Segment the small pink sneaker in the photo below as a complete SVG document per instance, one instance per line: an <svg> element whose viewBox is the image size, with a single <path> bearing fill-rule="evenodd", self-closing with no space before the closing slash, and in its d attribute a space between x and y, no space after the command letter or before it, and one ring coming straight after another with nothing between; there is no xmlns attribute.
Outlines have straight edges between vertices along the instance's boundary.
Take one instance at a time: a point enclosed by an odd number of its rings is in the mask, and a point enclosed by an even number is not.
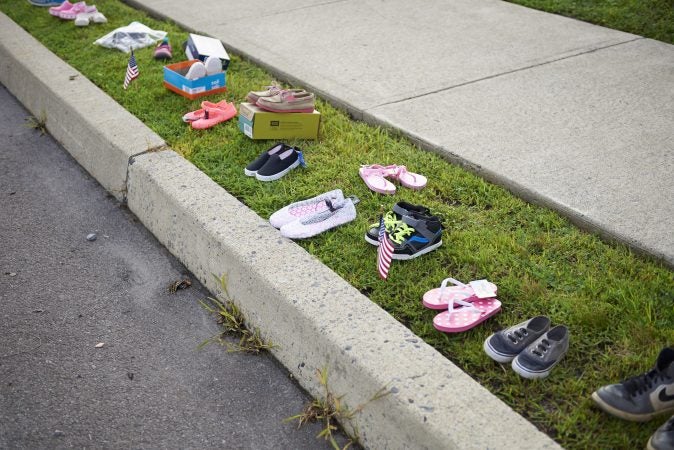
<svg viewBox="0 0 674 450"><path fill-rule="evenodd" d="M207 129L220 123L231 119L237 115L237 111L233 103L227 103L225 107L219 107L211 108L207 106L204 106L205 113L203 118L190 122L193 129Z"/></svg>
<svg viewBox="0 0 674 450"><path fill-rule="evenodd" d="M72 7L64 11L59 12L59 18L66 20L72 20L76 19L77 15L83 13L87 13L96 12L96 6L87 6L83 0L82 2L75 3Z"/></svg>
<svg viewBox="0 0 674 450"><path fill-rule="evenodd" d="M206 114L205 108L209 108L211 109L215 108L226 109L230 107L228 102L224 98L222 101L215 103L205 101L201 103L202 108L188 113L183 116L182 119L185 122L193 122L204 118Z"/></svg>
<svg viewBox="0 0 674 450"><path fill-rule="evenodd" d="M54 16L59 17L60 12L65 11L71 8L72 8L73 4L66 0L58 6L56 7L50 7L49 10L50 15Z"/></svg>

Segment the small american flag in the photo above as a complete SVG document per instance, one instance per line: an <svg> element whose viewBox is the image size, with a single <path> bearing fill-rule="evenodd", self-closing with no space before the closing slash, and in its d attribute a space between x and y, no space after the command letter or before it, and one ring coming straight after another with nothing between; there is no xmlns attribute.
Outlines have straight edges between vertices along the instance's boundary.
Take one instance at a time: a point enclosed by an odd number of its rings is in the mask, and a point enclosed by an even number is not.
<svg viewBox="0 0 674 450"><path fill-rule="evenodd" d="M126 73L123 87L126 90L131 82L133 80L139 76L138 68L134 54L132 49L129 60Z"/></svg>
<svg viewBox="0 0 674 450"><path fill-rule="evenodd" d="M385 224L382 216L380 216L379 236L378 237L379 243L377 255L377 265L379 274L382 279L387 279L392 259L392 256L394 249L386 233Z"/></svg>

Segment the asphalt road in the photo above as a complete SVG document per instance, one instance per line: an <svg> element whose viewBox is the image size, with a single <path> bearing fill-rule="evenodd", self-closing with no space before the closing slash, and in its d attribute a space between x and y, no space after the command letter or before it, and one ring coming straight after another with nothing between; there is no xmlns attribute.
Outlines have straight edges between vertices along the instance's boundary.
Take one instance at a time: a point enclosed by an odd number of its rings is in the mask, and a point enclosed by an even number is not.
<svg viewBox="0 0 674 450"><path fill-rule="evenodd" d="M217 324L197 303L209 294L174 257L167 252L124 206L106 193L52 138L26 126L27 111L0 84L0 448L224 448L277 449L328 448L327 442L315 437L321 428L314 424L300 429L282 420L301 411L308 398L272 357L229 353L217 344L197 350L199 344L219 331ZM170 294L168 284L185 277L192 278L193 287ZM98 234L95 242L85 239L90 232Z"/></svg>

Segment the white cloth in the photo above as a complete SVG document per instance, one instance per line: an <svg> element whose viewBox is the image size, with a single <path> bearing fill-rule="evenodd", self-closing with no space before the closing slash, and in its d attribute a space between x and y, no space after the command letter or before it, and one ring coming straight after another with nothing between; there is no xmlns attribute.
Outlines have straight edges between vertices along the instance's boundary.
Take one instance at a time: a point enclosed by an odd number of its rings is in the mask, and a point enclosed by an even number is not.
<svg viewBox="0 0 674 450"><path fill-rule="evenodd" d="M127 26L118 28L95 41L94 44L109 48L117 49L128 54L132 49L138 49L154 45L158 41L164 38L168 34L164 31L154 30L139 22L133 22Z"/></svg>

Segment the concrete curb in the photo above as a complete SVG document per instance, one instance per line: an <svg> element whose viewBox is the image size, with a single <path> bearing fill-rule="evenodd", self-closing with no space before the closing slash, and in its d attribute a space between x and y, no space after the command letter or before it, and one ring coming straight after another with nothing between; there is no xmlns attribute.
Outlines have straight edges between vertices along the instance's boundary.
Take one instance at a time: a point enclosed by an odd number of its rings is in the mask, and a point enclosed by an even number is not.
<svg viewBox="0 0 674 450"><path fill-rule="evenodd" d="M78 161L110 191L124 193L128 186L127 204L151 232L213 292L219 291L212 274L228 274L228 289L253 326L261 329L265 337L278 346L272 352L315 397L323 394L315 372L324 366L329 372L331 390L353 408L369 399L384 387L390 394L367 405L348 428L357 427L362 443L368 448L559 448L558 445L337 275L294 243L281 237L277 231L191 164L171 150L148 152L142 137L161 150L163 141L80 74L69 84L69 76L78 73L46 49L4 15L0 13L0 80L34 115L46 110L49 130Z"/></svg>
<svg viewBox="0 0 674 450"><path fill-rule="evenodd" d="M123 200L125 195L128 161L131 156L145 151L163 148L166 142L103 92L76 70L66 64L6 16L0 13L0 74L3 83L26 107L40 121L44 120L48 130L93 177L119 200Z"/></svg>

